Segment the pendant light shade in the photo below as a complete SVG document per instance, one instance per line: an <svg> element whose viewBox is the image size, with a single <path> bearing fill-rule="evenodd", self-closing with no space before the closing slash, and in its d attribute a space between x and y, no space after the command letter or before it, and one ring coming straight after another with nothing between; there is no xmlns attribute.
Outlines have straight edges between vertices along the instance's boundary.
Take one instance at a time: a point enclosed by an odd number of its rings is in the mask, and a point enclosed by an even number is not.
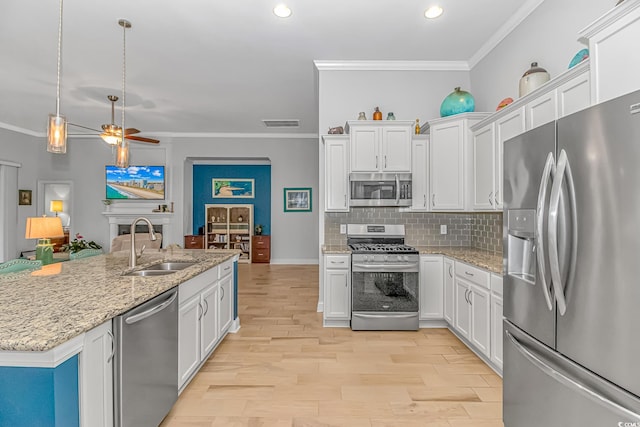
<svg viewBox="0 0 640 427"><path fill-rule="evenodd" d="M119 140L116 149L116 156L115 163L117 167L124 168L129 167L129 144L125 137L125 133L121 130L125 129L125 116L126 94L125 88L126 80L126 30L131 27L131 23L125 19L121 19L117 22L123 29L123 63L122 86L122 121L119 136Z"/></svg>
<svg viewBox="0 0 640 427"><path fill-rule="evenodd" d="M60 91L61 69L62 32L63 0L59 1L59 19L58 34L57 57L57 81L56 104L56 111L55 115L49 115L47 130L47 152L62 154L66 153L67 133L67 122L65 117L60 114Z"/></svg>
<svg viewBox="0 0 640 427"><path fill-rule="evenodd" d="M125 140L119 143L116 147L116 154L115 165L120 168L127 168L129 165L129 143Z"/></svg>
<svg viewBox="0 0 640 427"><path fill-rule="evenodd" d="M53 153L62 154L66 154L67 126L67 122L65 116L50 114L49 116L47 130L47 151Z"/></svg>

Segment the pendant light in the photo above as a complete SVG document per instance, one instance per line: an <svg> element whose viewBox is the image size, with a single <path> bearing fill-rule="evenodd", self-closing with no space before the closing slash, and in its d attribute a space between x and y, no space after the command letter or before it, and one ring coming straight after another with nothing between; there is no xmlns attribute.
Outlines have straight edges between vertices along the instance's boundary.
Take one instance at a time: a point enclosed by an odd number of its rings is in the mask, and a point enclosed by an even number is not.
<svg viewBox="0 0 640 427"><path fill-rule="evenodd" d="M125 112L126 98L125 94L126 72L126 30L131 27L131 23L125 19L121 19L117 22L123 29L123 63L122 86L122 120L119 142L116 147L116 156L115 163L117 167L124 168L129 167L129 144L123 131L125 128Z"/></svg>
<svg viewBox="0 0 640 427"><path fill-rule="evenodd" d="M62 154L66 153L67 133L67 121L65 117L60 115L60 91L61 69L62 32L63 0L59 1L59 19L58 34L57 57L57 81L56 104L56 115L50 114L48 118L47 131L47 152Z"/></svg>

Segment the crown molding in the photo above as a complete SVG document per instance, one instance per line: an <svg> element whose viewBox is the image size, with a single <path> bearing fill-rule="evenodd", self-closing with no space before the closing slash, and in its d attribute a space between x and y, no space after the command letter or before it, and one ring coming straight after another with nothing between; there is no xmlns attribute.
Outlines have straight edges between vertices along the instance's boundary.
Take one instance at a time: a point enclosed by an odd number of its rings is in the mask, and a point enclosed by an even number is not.
<svg viewBox="0 0 640 427"><path fill-rule="evenodd" d="M410 61L406 60L398 61L387 61L381 60L377 61L369 60L314 60L315 67L320 71L470 71L469 64L465 61Z"/></svg>
<svg viewBox="0 0 640 427"><path fill-rule="evenodd" d="M158 138L228 138L226 139L232 138L239 139L243 138L254 139L316 139L320 136L316 133L230 133L208 132L145 132L145 135L148 134Z"/></svg>
<svg viewBox="0 0 640 427"><path fill-rule="evenodd" d="M579 32L579 41L586 41L615 22L621 20L640 6L640 1L626 0L626 1L614 7L602 16L597 19Z"/></svg>
<svg viewBox="0 0 640 427"><path fill-rule="evenodd" d="M0 129L4 129L18 133L19 133L35 137L46 137L46 133L42 132L38 132L34 131L24 128L1 122L0 123Z"/></svg>
<svg viewBox="0 0 640 427"><path fill-rule="evenodd" d="M522 7L503 24L494 35L490 37L468 61L469 67L472 69L499 44L539 6L545 1L543 0L529 0L524 3Z"/></svg>

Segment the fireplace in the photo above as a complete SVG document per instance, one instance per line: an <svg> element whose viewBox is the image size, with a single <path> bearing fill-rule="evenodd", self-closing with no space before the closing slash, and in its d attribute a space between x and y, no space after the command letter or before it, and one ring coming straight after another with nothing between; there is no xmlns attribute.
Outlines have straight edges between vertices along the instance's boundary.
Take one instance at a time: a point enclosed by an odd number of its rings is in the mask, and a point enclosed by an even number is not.
<svg viewBox="0 0 640 427"><path fill-rule="evenodd" d="M109 251L113 238L119 235L129 234L131 223L137 218L141 216L148 218L154 227L154 231L162 234L163 238L163 247L172 242L170 225L173 219L173 213L169 212L150 212L146 213L134 212L117 212L110 211L102 213L109 219ZM140 223L136 225L136 232L149 232L146 224Z"/></svg>

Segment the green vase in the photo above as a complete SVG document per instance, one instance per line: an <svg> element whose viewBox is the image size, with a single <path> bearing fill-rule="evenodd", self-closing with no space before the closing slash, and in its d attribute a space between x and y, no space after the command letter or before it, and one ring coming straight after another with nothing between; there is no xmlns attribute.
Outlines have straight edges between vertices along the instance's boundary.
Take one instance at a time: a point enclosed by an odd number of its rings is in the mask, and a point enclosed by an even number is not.
<svg viewBox="0 0 640 427"><path fill-rule="evenodd" d="M468 92L461 90L460 87L456 87L453 92L446 97L441 104L440 111L441 117L444 117L467 112L473 112L475 109L475 101L472 95Z"/></svg>

